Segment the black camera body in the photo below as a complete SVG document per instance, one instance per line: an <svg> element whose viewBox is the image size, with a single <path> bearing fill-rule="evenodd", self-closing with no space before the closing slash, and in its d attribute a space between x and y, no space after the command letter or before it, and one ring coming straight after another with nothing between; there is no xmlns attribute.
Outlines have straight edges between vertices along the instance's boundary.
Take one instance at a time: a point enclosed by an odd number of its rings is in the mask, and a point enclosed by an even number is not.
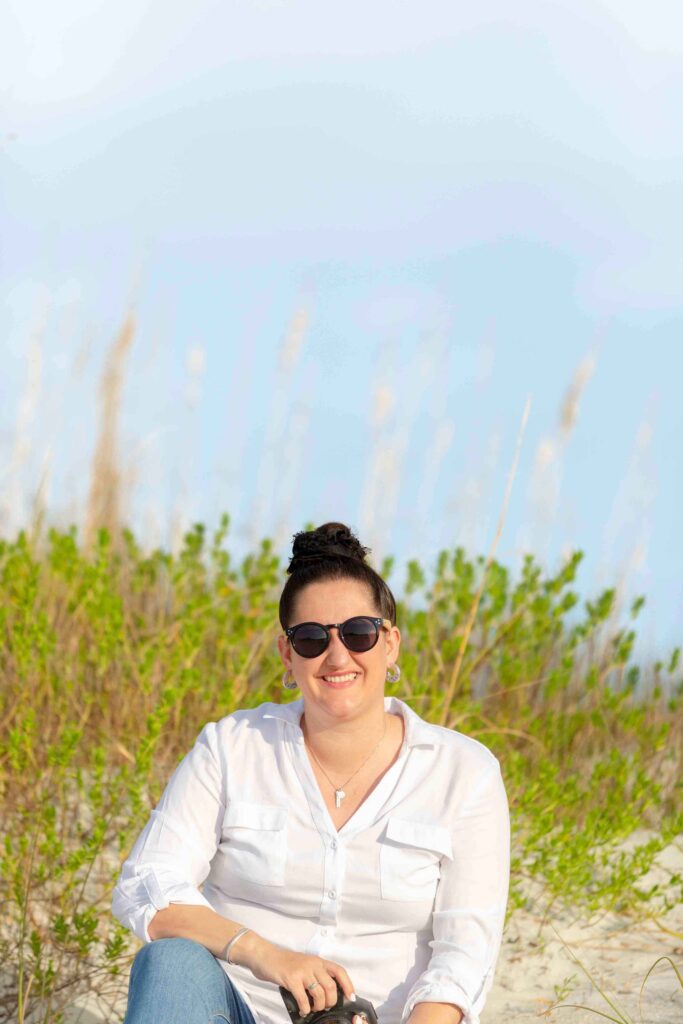
<svg viewBox="0 0 683 1024"><path fill-rule="evenodd" d="M312 1011L304 1017L300 1015L297 1001L290 991L279 985L279 990L291 1019L292 1024L352 1024L354 1015L359 1015L370 1024L379 1024L373 1005L370 1001L358 998L351 1000L345 996L338 982L337 984L337 1002L333 1007L319 1011Z"/></svg>

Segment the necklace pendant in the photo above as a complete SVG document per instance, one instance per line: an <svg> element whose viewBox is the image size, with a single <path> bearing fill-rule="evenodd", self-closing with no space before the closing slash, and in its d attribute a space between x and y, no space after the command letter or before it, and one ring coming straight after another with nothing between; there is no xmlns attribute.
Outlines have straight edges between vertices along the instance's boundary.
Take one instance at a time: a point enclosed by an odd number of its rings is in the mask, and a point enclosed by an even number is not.
<svg viewBox="0 0 683 1024"><path fill-rule="evenodd" d="M335 790L335 806L337 809L341 807L341 803L346 795L342 788Z"/></svg>

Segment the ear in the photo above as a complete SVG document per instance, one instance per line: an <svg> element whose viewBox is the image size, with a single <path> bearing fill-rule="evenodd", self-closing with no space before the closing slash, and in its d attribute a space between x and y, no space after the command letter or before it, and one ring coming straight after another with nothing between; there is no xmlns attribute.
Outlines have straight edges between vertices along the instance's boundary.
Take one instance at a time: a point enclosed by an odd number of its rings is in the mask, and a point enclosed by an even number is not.
<svg viewBox="0 0 683 1024"><path fill-rule="evenodd" d="M285 635L280 635L278 638L278 647L282 662L288 670L292 670L292 666L291 645Z"/></svg>
<svg viewBox="0 0 683 1024"><path fill-rule="evenodd" d="M385 647L389 664L390 663L396 662L399 654L401 635L397 626L393 626L389 631L385 632L386 640Z"/></svg>

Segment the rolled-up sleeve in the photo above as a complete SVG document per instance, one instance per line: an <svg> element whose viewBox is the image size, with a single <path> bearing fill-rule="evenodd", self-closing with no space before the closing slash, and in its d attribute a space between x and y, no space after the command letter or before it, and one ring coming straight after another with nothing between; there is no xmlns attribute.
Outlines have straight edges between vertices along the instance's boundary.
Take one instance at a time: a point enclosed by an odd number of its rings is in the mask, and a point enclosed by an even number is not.
<svg viewBox="0 0 683 1024"><path fill-rule="evenodd" d="M211 861L220 841L222 819L225 811L216 724L208 723L201 731L194 746L177 767L166 787L158 804L122 866L121 873L113 891L112 914L144 942L151 942L147 928L155 914L172 903L211 906L198 888L209 874Z"/></svg>
<svg viewBox="0 0 683 1024"><path fill-rule="evenodd" d="M433 939L429 942L433 953L426 968L408 993L401 1024L407 1022L415 1005L420 1002L452 1003L462 1009L464 1024L479 1024L479 1016L491 987L501 944L508 896L510 865L510 822L508 801L498 762L479 781L458 814L452 834L453 859L444 859L433 911Z"/></svg>

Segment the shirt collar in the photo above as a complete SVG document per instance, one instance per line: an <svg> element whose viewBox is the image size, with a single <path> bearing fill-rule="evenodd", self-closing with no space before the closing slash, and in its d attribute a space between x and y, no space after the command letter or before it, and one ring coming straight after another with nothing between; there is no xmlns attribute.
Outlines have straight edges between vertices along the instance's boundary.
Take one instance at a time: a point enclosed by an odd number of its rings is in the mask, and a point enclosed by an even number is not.
<svg viewBox="0 0 683 1024"><path fill-rule="evenodd" d="M425 721L411 708L406 703L395 697L384 697L385 711L402 714L405 725L405 743L407 747L420 746L439 746L447 742L446 730ZM300 730L300 720L304 710L304 701L302 697L294 701L282 705L271 702L267 703L262 714L262 718L273 718L280 719L296 729Z"/></svg>

